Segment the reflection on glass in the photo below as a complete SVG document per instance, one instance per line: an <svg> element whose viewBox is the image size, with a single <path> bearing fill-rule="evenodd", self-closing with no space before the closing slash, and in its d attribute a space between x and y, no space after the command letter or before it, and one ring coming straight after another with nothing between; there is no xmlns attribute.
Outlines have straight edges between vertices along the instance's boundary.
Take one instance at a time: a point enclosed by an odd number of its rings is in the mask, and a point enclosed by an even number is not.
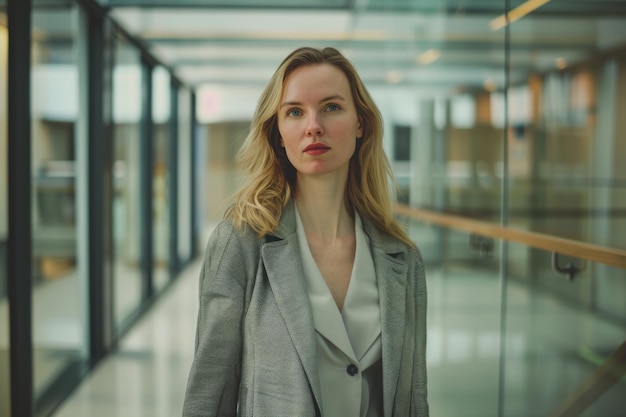
<svg viewBox="0 0 626 417"><path fill-rule="evenodd" d="M428 290L428 313L427 366L431 415L452 416L495 416L498 402L500 347L500 313L501 309L499 272L501 255L496 244L491 252L485 253L471 249L467 232L446 229L400 218L400 222L406 226L412 239L416 242L424 257Z"/></svg>
<svg viewBox="0 0 626 417"><path fill-rule="evenodd" d="M501 145L505 126L490 124L488 93L482 88L485 76L502 88L505 77L504 33L481 33L481 46L467 55L462 48L436 49L423 48L416 51L415 74L428 74L432 77L454 78L454 89L447 85L437 88L426 85L432 80L415 80L417 94L412 97L401 97L402 103L411 110L407 114L386 116L386 126L392 126L388 153L399 184L398 200L411 206L491 221L499 223L502 204L503 156ZM495 242L488 253L472 248L472 237L461 231L400 219L419 248L425 261L428 292L428 320L427 359L431 415L496 416L499 397L501 284L500 275L501 255ZM433 15L457 36L463 38L467 29L445 13ZM470 18L476 27L487 27L494 15L486 13ZM478 74L472 70L458 70L458 62L463 62L469 68L488 68ZM431 33L427 38L434 43L444 40ZM402 17L398 17L398 22L391 21L390 26L400 25ZM389 48L399 48L390 41ZM424 87L429 93L419 94Z"/></svg>
<svg viewBox="0 0 626 417"><path fill-rule="evenodd" d="M511 166L510 179L516 224L543 233L614 247L625 247L626 241L622 233L611 232L626 224L620 212L623 208L626 195L626 171L618 156L626 150L626 140L622 133L626 128L618 115L625 98L615 93L626 80L616 68L624 65L624 59L610 56L602 59L584 60L572 68L557 68L542 74L530 74L516 90L524 99L512 103L511 111L519 114L509 130L509 139Z"/></svg>
<svg viewBox="0 0 626 417"><path fill-rule="evenodd" d="M511 225L545 234L620 249L626 248L626 216L626 165L622 160L626 152L626 120L623 116L626 86L626 34L619 30L606 37L605 30L613 25L624 27L626 20L618 8L609 20L594 7L584 10L558 1L552 5L564 13L550 16L530 15L510 27L511 57L508 140L510 207ZM594 378L599 366L624 342L626 271L582 259L563 257L562 263L585 266L585 270L570 281L552 268L553 253L512 244L508 261L511 282L506 295L510 307L505 318L507 327L505 397L505 416L521 416L529 414L528 404L533 404L532 413L551 416L581 385ZM620 416L625 408L623 381L608 389L605 394L577 407L584 416ZM528 342L520 348L509 340L513 334L521 335ZM624 7L617 2L612 7Z"/></svg>
<svg viewBox="0 0 626 417"><path fill-rule="evenodd" d="M170 100L171 96L170 85L170 75L164 67L156 67L153 72L153 135L153 247L154 253L153 278L155 290L158 291L164 287L169 280L169 209L168 186L168 163L171 110Z"/></svg>
<svg viewBox="0 0 626 417"><path fill-rule="evenodd" d="M0 0L0 369L4 370L0 374L0 416L10 415L10 386L9 357L10 349L8 303L7 296L7 250L8 228L8 180L7 176L8 164L7 158L8 134L7 94L8 62L8 36L6 16L4 12L5 2Z"/></svg>
<svg viewBox="0 0 626 417"><path fill-rule="evenodd" d="M113 145L114 153L113 182L114 192L112 212L113 223L114 291L114 315L116 327L119 329L140 307L142 294L142 280L140 254L140 159L139 151L140 141L141 87L141 64L139 52L131 43L119 36L115 45L115 54L113 76Z"/></svg>
<svg viewBox="0 0 626 417"><path fill-rule="evenodd" d="M486 12L464 17L446 27L447 43L430 67L438 70L432 81L441 80L455 67L452 62L461 64L448 95L430 91L402 102L409 114L392 114L390 155L401 186L398 198L412 205L546 234L623 250L626 246L626 163L626 120L623 109L626 104L626 35L622 30L608 33L609 28L626 27L621 1L596 14L599 3L552 1L505 28L492 29ZM584 383L594 378L600 366L624 342L626 270L568 257L562 261L587 265L572 283L551 268L552 253L511 242L492 262L471 260L471 237L458 231L410 226L411 233L428 263L427 278L429 289L429 393L433 414L521 417L531 415L551 415ZM585 416L619 416L625 408L623 378L600 397L586 404ZM503 357L505 366L497 371L497 360L482 362L488 356ZM487 330L480 326L493 320L504 323L504 335L496 322ZM438 36L416 32L425 44ZM459 16L471 2L459 2ZM451 39L466 39L459 49ZM440 363L459 364L446 370ZM456 309L463 309L463 316L455 317ZM506 307L503 316L496 304ZM492 275L483 275L485 265ZM396 44L389 40L390 52Z"/></svg>
<svg viewBox="0 0 626 417"><path fill-rule="evenodd" d="M578 295L588 299L593 297L593 287L600 278L620 293L622 312L626 275L626 271L588 262L585 271L576 275L571 282L567 276L545 267L540 281L519 267L528 263L524 257L528 249L520 245L511 245L509 263L515 266L507 289L506 342L504 356L506 360L504 386L505 416L550 415L567 404L570 399L583 397L575 393L584 385L596 379L594 391L603 393L597 398L590 396L575 408L585 416L619 417L626 408L623 380L606 385L606 392L598 391L598 368L626 341L623 320L598 310L608 307L606 297L597 297L597 301L578 302L564 302L563 297L558 295L558 288L566 287L570 296ZM596 308L592 307L593 302L602 303ZM546 291L549 282L554 290ZM534 269L542 265L531 265L529 269Z"/></svg>
<svg viewBox="0 0 626 417"><path fill-rule="evenodd" d="M33 322L34 382L35 398L41 398L48 389L53 389L57 380L63 373L71 371L74 366L85 362L87 334L85 320L87 276L80 271L85 262L78 250L80 233L78 206L86 197L78 186L80 180L76 176L83 157L77 150L86 139L82 130L87 109L80 105L79 88L81 65L77 60L78 12L70 6L51 9L34 7L32 19L33 30L31 86L32 135L33 279Z"/></svg>

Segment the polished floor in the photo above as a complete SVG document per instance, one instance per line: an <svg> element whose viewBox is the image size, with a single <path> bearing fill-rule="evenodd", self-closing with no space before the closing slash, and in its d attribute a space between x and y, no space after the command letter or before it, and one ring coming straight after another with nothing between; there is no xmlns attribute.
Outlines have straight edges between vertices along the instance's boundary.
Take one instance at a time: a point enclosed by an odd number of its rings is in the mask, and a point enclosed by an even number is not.
<svg viewBox="0 0 626 417"><path fill-rule="evenodd" d="M184 271L182 275L128 333L121 342L118 351L103 360L71 396L55 413L54 417L143 417L168 417L180 415L187 375L192 361L197 309L197 286L200 264L196 261Z"/></svg>
<svg viewBox="0 0 626 417"><path fill-rule="evenodd" d="M506 321L500 321L502 286L499 281L497 269L449 265L444 268L429 268L427 273L429 289L429 334L428 343L429 399L432 417L488 417L492 416L525 417L548 416L591 376L599 363L626 339L626 330L621 326L567 304L546 294L536 292L521 283L510 282L505 289L507 304ZM197 288L200 263L196 260L124 338L118 351L104 360L55 413L53 417L167 417L180 416L187 376L192 359L197 307ZM626 416L626 382L623 378L580 416L621 417ZM508 335L501 341L502 329Z"/></svg>

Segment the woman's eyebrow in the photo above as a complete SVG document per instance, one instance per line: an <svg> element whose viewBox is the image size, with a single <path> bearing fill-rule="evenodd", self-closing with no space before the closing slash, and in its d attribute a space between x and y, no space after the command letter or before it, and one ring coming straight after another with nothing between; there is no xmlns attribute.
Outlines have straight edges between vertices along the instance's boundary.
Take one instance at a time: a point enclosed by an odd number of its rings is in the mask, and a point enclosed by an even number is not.
<svg viewBox="0 0 626 417"><path fill-rule="evenodd" d="M338 95L327 96L329 97L324 98L319 101L320 103L323 102L328 101L337 100L337 99L345 101L345 99L343 96L336 94Z"/></svg>
<svg viewBox="0 0 626 417"><path fill-rule="evenodd" d="M340 95L333 95L321 99L320 98L319 103L326 102L326 101L339 100L346 101L344 97ZM301 105L303 103L296 101L287 101L289 102L284 102L281 104L281 108L287 106Z"/></svg>

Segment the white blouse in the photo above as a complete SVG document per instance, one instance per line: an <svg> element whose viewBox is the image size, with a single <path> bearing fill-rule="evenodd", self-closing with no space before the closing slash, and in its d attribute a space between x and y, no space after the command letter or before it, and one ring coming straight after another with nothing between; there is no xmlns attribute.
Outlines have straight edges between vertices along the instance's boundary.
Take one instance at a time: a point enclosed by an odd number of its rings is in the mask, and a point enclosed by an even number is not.
<svg viewBox="0 0 626 417"><path fill-rule="evenodd" d="M382 405L381 334L379 301L377 281L367 235L363 232L360 216L355 211L356 252L351 276L342 311L338 308L328 287L312 255L300 216L296 209L297 233L301 257L313 312L316 335L318 366L321 388L322 416L327 417L379 417L383 416Z"/></svg>

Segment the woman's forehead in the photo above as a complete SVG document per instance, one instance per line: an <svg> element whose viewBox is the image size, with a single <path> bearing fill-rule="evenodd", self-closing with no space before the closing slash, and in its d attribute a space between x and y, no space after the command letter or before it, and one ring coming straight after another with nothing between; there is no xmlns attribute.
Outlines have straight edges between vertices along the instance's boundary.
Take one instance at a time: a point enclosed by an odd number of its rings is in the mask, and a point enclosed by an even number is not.
<svg viewBox="0 0 626 417"><path fill-rule="evenodd" d="M330 64L315 64L302 66L296 69L286 77L283 86L282 101L288 101L306 99L322 98L330 96L340 95L347 100L351 100L351 89L347 78L343 71L336 67Z"/></svg>

